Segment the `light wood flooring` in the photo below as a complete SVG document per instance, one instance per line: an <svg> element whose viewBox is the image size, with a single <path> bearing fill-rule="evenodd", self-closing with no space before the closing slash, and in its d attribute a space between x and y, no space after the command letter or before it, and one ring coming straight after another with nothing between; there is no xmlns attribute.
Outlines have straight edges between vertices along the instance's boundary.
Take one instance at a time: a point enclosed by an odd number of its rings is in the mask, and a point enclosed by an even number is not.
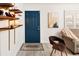
<svg viewBox="0 0 79 59"><path fill-rule="evenodd" d="M50 54L52 50L52 48L50 44L48 43L42 43L43 45L44 51L22 51L20 50L17 54L17 56L50 56ZM54 56L61 56L61 53L58 51L57 50L55 54L55 52L51 55ZM75 54L72 54L68 49L67 52L68 56L78 56L79 54L73 55ZM65 53L63 51L63 56L65 56Z"/></svg>

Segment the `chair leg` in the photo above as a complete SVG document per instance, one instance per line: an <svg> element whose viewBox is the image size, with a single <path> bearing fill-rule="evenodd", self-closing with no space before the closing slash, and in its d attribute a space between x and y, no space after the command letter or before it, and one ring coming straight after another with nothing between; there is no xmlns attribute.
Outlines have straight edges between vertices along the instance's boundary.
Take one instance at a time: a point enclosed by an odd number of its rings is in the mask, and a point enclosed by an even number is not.
<svg viewBox="0 0 79 59"><path fill-rule="evenodd" d="M50 54L51 57L54 50L53 48Z"/></svg>
<svg viewBox="0 0 79 59"><path fill-rule="evenodd" d="M61 52L61 56L64 56L62 54L62 50Z"/></svg>
<svg viewBox="0 0 79 59"><path fill-rule="evenodd" d="M56 52L56 48L54 52L55 54Z"/></svg>
<svg viewBox="0 0 79 59"><path fill-rule="evenodd" d="M66 56L68 56L66 50L65 48L65 52Z"/></svg>

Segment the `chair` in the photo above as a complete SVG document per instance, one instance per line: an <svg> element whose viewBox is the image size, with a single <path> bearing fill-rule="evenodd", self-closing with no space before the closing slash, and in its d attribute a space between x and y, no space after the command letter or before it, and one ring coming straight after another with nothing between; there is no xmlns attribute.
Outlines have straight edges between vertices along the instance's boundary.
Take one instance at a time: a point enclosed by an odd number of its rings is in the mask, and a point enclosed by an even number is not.
<svg viewBox="0 0 79 59"><path fill-rule="evenodd" d="M51 57L54 50L55 50L56 53L56 49L57 50L61 52L61 57L63 55L62 52L65 52L66 56L67 56L65 43L62 39L55 36L50 36L49 39L50 43L52 46L52 50L50 55Z"/></svg>

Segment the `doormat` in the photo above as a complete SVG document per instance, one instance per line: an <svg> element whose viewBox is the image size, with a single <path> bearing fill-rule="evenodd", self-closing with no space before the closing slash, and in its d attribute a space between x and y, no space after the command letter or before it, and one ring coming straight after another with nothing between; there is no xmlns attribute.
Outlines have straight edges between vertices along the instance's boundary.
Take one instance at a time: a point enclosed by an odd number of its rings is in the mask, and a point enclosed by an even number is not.
<svg viewBox="0 0 79 59"><path fill-rule="evenodd" d="M24 44L23 44L20 50L21 51L44 51L43 45L40 43L26 43Z"/></svg>

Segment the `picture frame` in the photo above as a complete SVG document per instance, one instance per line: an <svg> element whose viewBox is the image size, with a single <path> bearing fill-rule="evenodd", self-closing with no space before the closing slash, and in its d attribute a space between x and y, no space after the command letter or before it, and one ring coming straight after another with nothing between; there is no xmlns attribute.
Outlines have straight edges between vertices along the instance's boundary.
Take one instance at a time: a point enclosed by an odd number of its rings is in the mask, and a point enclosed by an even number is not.
<svg viewBox="0 0 79 59"><path fill-rule="evenodd" d="M48 12L48 28L58 28L59 27L58 24L58 16L57 12Z"/></svg>

